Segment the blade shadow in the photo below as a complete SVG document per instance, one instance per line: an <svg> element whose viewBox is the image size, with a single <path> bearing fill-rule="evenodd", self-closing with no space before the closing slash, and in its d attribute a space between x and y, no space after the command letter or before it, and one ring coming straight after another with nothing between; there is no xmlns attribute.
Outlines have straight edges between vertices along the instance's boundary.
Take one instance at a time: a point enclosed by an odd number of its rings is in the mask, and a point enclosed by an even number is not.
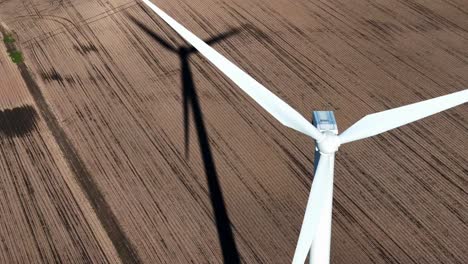
<svg viewBox="0 0 468 264"><path fill-rule="evenodd" d="M134 18L130 16L130 19L150 37L163 47L177 54L180 58L181 68L182 95L183 99L184 133L186 157L189 150L189 129L190 111L192 114L195 128L199 144L199 149L203 162L205 175L207 180L210 197L215 219L218 236L223 256L224 263L233 264L240 263L240 257L232 230L231 223L226 208L211 147L209 140L209 136L205 124L203 114L194 81L189 59L189 56L197 52L193 47L185 46L174 47L163 39L157 34ZM225 33L215 37L207 41L208 44L214 44L238 33L239 29L234 29Z"/></svg>
<svg viewBox="0 0 468 264"><path fill-rule="evenodd" d="M127 17L134 23L142 30L148 35L159 43L162 47L175 53L178 53L178 49L169 43L167 42L157 34L142 23L136 19L132 16L127 14Z"/></svg>

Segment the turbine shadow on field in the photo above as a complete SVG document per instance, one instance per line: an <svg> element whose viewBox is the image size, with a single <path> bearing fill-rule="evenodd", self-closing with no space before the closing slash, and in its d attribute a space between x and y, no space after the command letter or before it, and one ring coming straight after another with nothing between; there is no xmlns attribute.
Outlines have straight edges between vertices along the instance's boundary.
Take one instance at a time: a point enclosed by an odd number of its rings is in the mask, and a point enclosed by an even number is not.
<svg viewBox="0 0 468 264"><path fill-rule="evenodd" d="M204 121L203 115L194 81L189 59L190 55L198 51L191 46L182 46L176 47L166 41L153 31L130 15L128 15L129 19L133 21L137 26L164 48L179 56L181 65L181 72L184 125L185 151L187 156L189 145L189 115L191 110L199 143L200 152L202 157L212 205L215 217L216 225L223 256L224 263L240 263L240 258L233 234L230 221L227 212L211 148L208 135ZM220 41L238 33L239 29L235 29L210 39L206 43L210 45Z"/></svg>

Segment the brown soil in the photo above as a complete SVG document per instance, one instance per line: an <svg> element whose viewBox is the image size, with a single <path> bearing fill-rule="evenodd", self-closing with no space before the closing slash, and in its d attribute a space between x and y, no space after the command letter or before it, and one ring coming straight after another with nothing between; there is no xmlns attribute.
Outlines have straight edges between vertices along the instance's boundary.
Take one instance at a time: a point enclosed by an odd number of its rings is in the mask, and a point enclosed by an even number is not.
<svg viewBox="0 0 468 264"><path fill-rule="evenodd" d="M0 20L15 33L16 45L24 53L25 63L17 66L9 60L5 46L0 44L0 238L0 263L58 262L231 263L288 263L292 258L311 182L314 144L311 140L279 124L181 40L163 21L135 1L125 0L54 1L50 0L0 0ZM318 1L253 0L155 1L156 4L241 67L307 117L315 110L334 110L341 131L366 114L468 88L468 3L460 0L370 2L362 0ZM468 195L467 104L379 136L342 146L337 156L335 179L332 245L332 263L463 263L468 257Z"/></svg>
<svg viewBox="0 0 468 264"><path fill-rule="evenodd" d="M0 160L1 189L0 204L1 211L0 224L1 244L0 263L19 263L83 262L118 263L119 259L116 251L112 248L112 244L92 210L63 157L56 142L38 110L17 67L10 59L3 44L0 48L0 73L2 83L0 87Z"/></svg>

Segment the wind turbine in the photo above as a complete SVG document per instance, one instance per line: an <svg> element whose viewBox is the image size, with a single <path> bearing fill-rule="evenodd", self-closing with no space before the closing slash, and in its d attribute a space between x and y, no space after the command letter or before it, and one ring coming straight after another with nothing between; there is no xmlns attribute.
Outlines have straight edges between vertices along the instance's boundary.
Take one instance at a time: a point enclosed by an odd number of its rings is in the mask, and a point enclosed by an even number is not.
<svg viewBox="0 0 468 264"><path fill-rule="evenodd" d="M335 154L340 145L379 134L462 104L468 102L468 89L420 102L376 113L368 115L361 119L338 136L337 126L332 112L315 112L314 116L319 118L324 117L324 124L314 118L315 127L299 113L242 70L196 36L148 0L141 0L159 16L183 38L195 48L208 60L236 84L254 100L281 123L286 126L312 137L316 142L318 158L315 168L315 175L308 200L304 218L292 263L295 264L304 263L310 250L310 263L328 263L330 252L331 221L332 203L334 162Z"/></svg>

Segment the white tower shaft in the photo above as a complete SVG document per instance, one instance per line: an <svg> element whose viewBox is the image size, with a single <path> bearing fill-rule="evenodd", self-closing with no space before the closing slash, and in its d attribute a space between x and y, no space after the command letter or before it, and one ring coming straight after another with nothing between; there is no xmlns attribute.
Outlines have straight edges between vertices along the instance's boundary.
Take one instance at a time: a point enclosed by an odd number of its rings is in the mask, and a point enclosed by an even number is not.
<svg viewBox="0 0 468 264"><path fill-rule="evenodd" d="M323 199L327 202L321 213L317 232L314 239L310 250L309 259L309 264L326 264L330 262L331 235L332 217L333 192L328 192ZM329 111L315 111L314 114L313 124L322 132L330 132L334 134L338 134L338 130L333 112ZM314 156L314 174L315 174L321 154L317 147ZM318 146L318 142L316 140L316 146ZM327 154L331 156L335 154ZM333 185L333 177L331 180ZM334 167L334 164L330 165Z"/></svg>

